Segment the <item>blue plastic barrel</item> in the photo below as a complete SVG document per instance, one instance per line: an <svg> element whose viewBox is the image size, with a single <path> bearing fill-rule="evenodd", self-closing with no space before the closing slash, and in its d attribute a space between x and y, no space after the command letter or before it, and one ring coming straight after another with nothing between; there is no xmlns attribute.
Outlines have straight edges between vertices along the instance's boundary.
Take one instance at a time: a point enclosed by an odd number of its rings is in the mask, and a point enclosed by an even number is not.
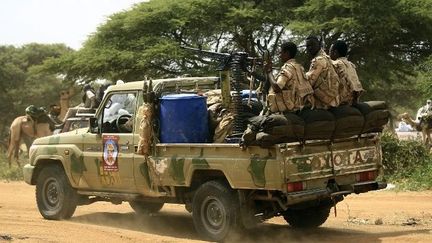
<svg viewBox="0 0 432 243"><path fill-rule="evenodd" d="M253 91L249 90L243 90L239 93L241 93L241 97L244 98L249 98L250 95L251 97L252 98L257 98L257 94L256 91L252 90Z"/></svg>
<svg viewBox="0 0 432 243"><path fill-rule="evenodd" d="M209 135L208 126L208 118L206 101L206 97L201 96L194 94L175 94L171 95L167 95L160 98L160 137L162 143L206 143Z"/></svg>

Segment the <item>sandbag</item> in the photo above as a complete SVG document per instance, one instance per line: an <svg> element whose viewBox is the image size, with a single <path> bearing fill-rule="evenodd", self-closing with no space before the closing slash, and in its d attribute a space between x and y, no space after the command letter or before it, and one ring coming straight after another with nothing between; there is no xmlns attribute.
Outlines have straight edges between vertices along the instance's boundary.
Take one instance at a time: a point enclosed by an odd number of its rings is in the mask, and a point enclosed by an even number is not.
<svg viewBox="0 0 432 243"><path fill-rule="evenodd" d="M224 108L222 104L220 103L216 103L211 105L210 105L207 110L208 110L208 118L209 136L209 140L212 140L215 132L215 130L219 123L222 119L222 115L221 112Z"/></svg>
<svg viewBox="0 0 432 243"><path fill-rule="evenodd" d="M292 113L287 113L285 114L273 114L266 116L256 116L249 119L248 127L243 134L242 139L242 143L246 146L257 144L261 146L266 147L279 143L302 141L304 133L304 123L302 119L298 116ZM260 136L257 135L261 132ZM257 141L259 137L260 141Z"/></svg>
<svg viewBox="0 0 432 243"><path fill-rule="evenodd" d="M299 141L303 140L304 136L304 123L303 119L296 115L292 113L285 113L282 115L273 115L278 116L279 121L285 121L287 124L276 124L273 121L273 126L264 128L263 131L271 135L282 136L285 138L284 142L290 142Z"/></svg>
<svg viewBox="0 0 432 243"><path fill-rule="evenodd" d="M267 133L263 132L259 132L256 136L256 144L260 146L260 147L267 148L271 147L274 145L279 143L283 143L286 138L285 138L282 136L275 135L271 135Z"/></svg>
<svg viewBox="0 0 432 243"><path fill-rule="evenodd" d="M251 126L249 124L247 128L242 135L240 144L243 146L247 147L252 145L256 145L256 139L257 131L252 130Z"/></svg>
<svg viewBox="0 0 432 243"><path fill-rule="evenodd" d="M388 108L386 102L384 101L368 101L366 102L359 102L353 105L353 107L357 108L363 115L365 115L373 111L378 110L384 110Z"/></svg>
<svg viewBox="0 0 432 243"><path fill-rule="evenodd" d="M364 118L364 125L361 133L382 132L383 128L388 122L391 113L387 109L387 104L383 101L369 101L367 102L360 102L354 105L353 106L359 110L363 114Z"/></svg>
<svg viewBox="0 0 432 243"><path fill-rule="evenodd" d="M234 118L233 114L227 111L222 113L222 119L218 124L215 130L213 138L213 142L216 143L222 143L226 141L225 138L231 134L232 133Z"/></svg>
<svg viewBox="0 0 432 243"><path fill-rule="evenodd" d="M303 119L305 124L304 129L304 135L303 140L317 139L331 139L335 128L335 119L332 113L326 110L322 109L313 109L315 110L304 109L297 114Z"/></svg>
<svg viewBox="0 0 432 243"><path fill-rule="evenodd" d="M341 106L329 109L335 118L335 129L332 138L345 138L358 135L362 133L364 122L364 116L357 108L346 105Z"/></svg>
<svg viewBox="0 0 432 243"><path fill-rule="evenodd" d="M384 126L388 123L390 115L390 112L387 110L376 110L371 112L364 116L365 118L365 123L362 132L363 133L381 132L384 128Z"/></svg>
<svg viewBox="0 0 432 243"><path fill-rule="evenodd" d="M273 127L278 126L288 125L289 123L285 116L277 114L270 114L272 115L264 116L255 116L248 119L248 124L252 130L257 131L267 131Z"/></svg>

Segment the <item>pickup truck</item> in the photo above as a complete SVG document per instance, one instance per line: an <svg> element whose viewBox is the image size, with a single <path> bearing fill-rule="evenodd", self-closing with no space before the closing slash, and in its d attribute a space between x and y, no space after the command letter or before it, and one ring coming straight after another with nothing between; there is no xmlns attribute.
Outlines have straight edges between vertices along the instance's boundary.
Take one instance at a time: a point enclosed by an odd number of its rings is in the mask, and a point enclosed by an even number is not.
<svg viewBox="0 0 432 243"><path fill-rule="evenodd" d="M36 203L43 218L55 220L71 218L78 205L86 205L99 201L106 201L118 204L127 201L135 212L142 215L158 212L165 203L184 204L187 210L192 213L195 229L205 240L222 241L237 229L252 228L257 224L273 217L282 216L291 227L303 228L318 227L326 221L332 208L346 196L385 188L387 183L378 181L383 170L379 132L332 140L314 140L303 142L279 143L269 147L249 146L245 148L236 143L161 143L157 132L150 145L150 154L144 155L138 152L140 122L135 122L132 130L122 129L122 125L138 113L139 108L145 101L143 86L150 81L138 81L110 87L94 117L90 119L89 127L37 139L30 148L28 164L23 167L25 183L36 186ZM153 80L151 87L157 99L166 94L212 89L218 81L217 77L180 78ZM155 118L150 121L153 131L160 131L156 111ZM120 102L122 107L117 109Z"/></svg>

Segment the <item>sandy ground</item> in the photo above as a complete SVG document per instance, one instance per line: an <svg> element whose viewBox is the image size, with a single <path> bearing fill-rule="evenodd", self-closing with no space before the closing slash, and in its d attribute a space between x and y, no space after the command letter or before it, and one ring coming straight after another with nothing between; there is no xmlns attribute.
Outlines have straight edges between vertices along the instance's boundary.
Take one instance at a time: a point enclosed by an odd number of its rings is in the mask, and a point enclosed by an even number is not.
<svg viewBox="0 0 432 243"><path fill-rule="evenodd" d="M397 132L397 134L399 138L399 139L404 140L412 139L415 140L421 140L421 133L419 132Z"/></svg>
<svg viewBox="0 0 432 243"><path fill-rule="evenodd" d="M199 241L199 237L194 229L191 215L186 211L182 205L165 205L160 213L145 217L135 215L128 204L114 205L109 203L101 202L79 207L71 219L64 221L51 221L43 219L39 213L35 201L35 187L27 185L23 182L0 182L0 242L153 242L192 242ZM337 218L333 213L327 221L321 228L305 231L300 231L290 228L281 217L275 218L261 225L256 229L234 238L233 242L369 242L432 242L432 191L422 192L397 192L385 190L358 195L351 195L337 205Z"/></svg>

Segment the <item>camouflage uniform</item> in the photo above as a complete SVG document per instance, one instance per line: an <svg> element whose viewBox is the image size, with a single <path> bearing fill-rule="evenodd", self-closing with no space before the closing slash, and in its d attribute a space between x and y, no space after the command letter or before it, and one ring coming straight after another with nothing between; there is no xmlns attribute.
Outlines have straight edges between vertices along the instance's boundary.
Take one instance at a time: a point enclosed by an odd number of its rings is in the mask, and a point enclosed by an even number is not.
<svg viewBox="0 0 432 243"><path fill-rule="evenodd" d="M341 103L351 104L359 100L353 100L358 98L358 97L364 90L360 82L356 71L355 66L352 62L348 61L346 57L341 57L332 62L333 64L343 86L343 87L340 91Z"/></svg>
<svg viewBox="0 0 432 243"><path fill-rule="evenodd" d="M339 91L339 87L340 83L339 78L334 68L331 60L329 56L321 49L318 53L315 58L312 59L309 71L306 74L307 79L311 85L314 91L315 103L315 107L326 109L330 107L337 107L340 103Z"/></svg>
<svg viewBox="0 0 432 243"><path fill-rule="evenodd" d="M269 99L270 105L272 112L281 111L294 111L302 109L305 105L308 98L312 98L313 90L306 78L304 74L304 70L302 66L295 61L295 59L289 59L281 68L281 70L276 78L276 82L278 86L282 89L282 93L275 93L272 87L270 87L269 92Z"/></svg>

